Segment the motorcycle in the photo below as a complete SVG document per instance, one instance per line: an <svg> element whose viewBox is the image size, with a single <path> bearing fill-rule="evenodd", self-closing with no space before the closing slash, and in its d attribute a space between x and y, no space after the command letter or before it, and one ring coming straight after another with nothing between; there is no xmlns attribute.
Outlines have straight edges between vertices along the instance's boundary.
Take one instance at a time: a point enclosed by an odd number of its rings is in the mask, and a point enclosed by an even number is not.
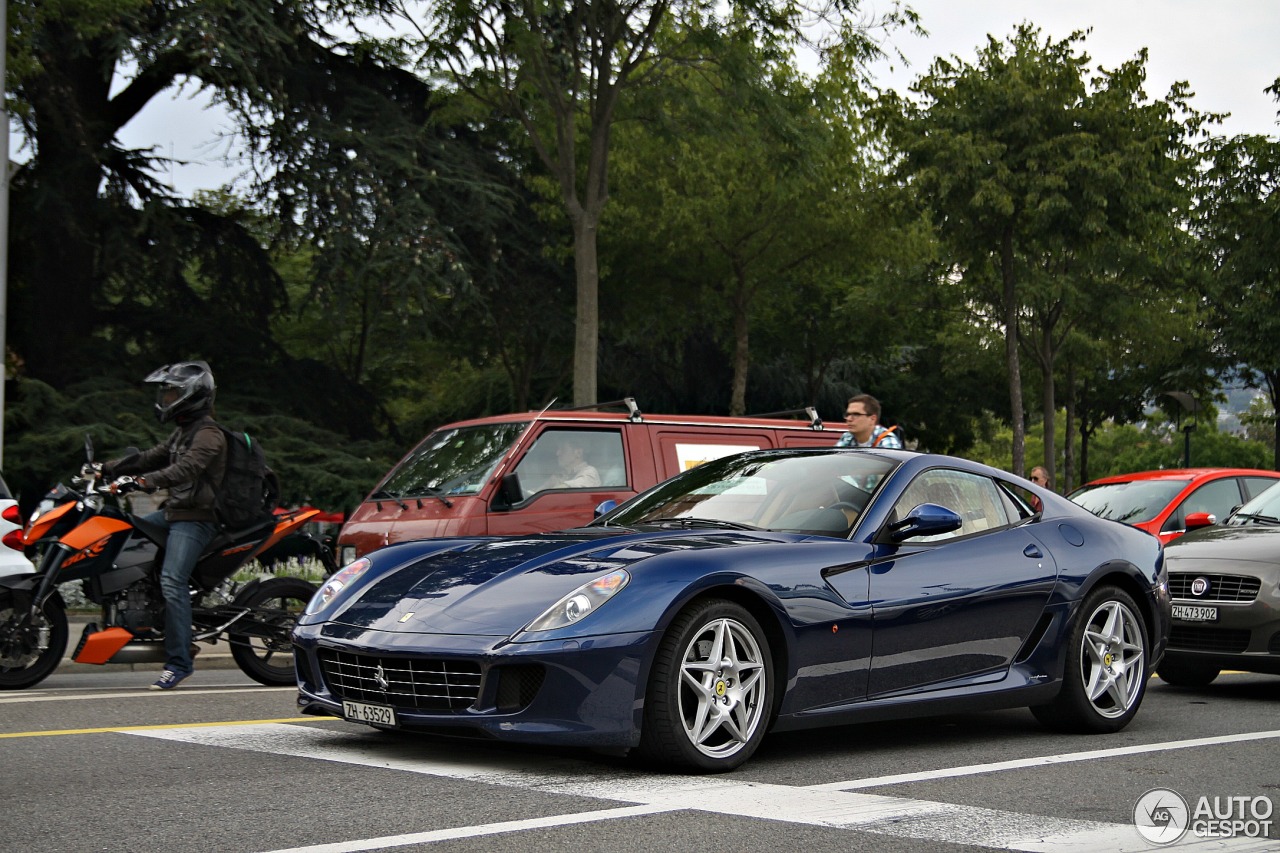
<svg viewBox="0 0 1280 853"><path fill-rule="evenodd" d="M97 477L91 438L85 437L86 463L55 503L32 516L22 536L29 553L39 557L35 573L0 576L0 690L26 689L49 677L63 658L69 641L68 615L58 585L81 580L86 598L101 607L101 621L87 624L71 659L87 664L165 662L163 632L165 605L159 580L167 531L128 511L122 497L137 487L133 477L121 477L108 484ZM242 582L233 578L243 566L287 536L309 536L299 531L319 510L290 511L242 530L220 532L203 552L191 576L193 643L227 642L234 661L247 676L265 685L295 684L291 635L298 616L318 586L296 577L261 576ZM338 569L327 547L316 547L326 578Z"/></svg>

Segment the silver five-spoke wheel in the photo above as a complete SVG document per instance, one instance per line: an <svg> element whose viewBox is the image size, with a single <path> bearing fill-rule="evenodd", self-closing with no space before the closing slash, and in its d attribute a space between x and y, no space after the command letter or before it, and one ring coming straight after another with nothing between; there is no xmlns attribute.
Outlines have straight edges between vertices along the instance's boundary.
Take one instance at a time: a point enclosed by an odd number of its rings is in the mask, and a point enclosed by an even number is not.
<svg viewBox="0 0 1280 853"><path fill-rule="evenodd" d="M1089 700L1100 715L1110 718L1120 717L1132 707L1138 698L1146 677L1143 632L1135 613L1121 602L1112 600L1104 603L1096 609L1087 622L1082 642L1080 675Z"/></svg>
<svg viewBox="0 0 1280 853"><path fill-rule="evenodd" d="M759 621L744 607L728 600L712 599L692 603L675 617L656 650L646 692L639 755L666 766L715 772L733 769L747 760L761 742L771 718L774 691L769 643Z"/></svg>
<svg viewBox="0 0 1280 853"><path fill-rule="evenodd" d="M763 702L766 672L760 647L748 629L736 620L723 618L708 622L688 644L682 657L679 697L680 716L686 736L699 751L712 758L724 758L740 750L759 726L765 710Z"/></svg>

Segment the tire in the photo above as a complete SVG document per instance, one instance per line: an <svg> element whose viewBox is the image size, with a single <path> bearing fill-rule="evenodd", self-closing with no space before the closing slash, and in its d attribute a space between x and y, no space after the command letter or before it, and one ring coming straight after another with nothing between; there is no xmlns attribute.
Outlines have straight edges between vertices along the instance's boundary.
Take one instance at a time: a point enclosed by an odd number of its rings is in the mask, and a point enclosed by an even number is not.
<svg viewBox="0 0 1280 853"><path fill-rule="evenodd" d="M1066 664L1062 689L1054 702L1030 709L1041 723L1055 730L1084 733L1112 733L1124 728L1136 714L1145 693L1148 676L1147 666L1149 643L1146 627L1132 598L1115 586L1102 586L1091 592L1082 603L1077 620L1069 632Z"/></svg>
<svg viewBox="0 0 1280 853"><path fill-rule="evenodd" d="M1209 664L1177 659L1171 659L1167 656L1157 669L1157 675L1164 681L1174 686L1190 688L1202 688L1207 686L1216 679L1220 672L1220 668Z"/></svg>
<svg viewBox="0 0 1280 853"><path fill-rule="evenodd" d="M648 683L638 756L643 760L666 767L704 772L724 772L742 765L760 745L769 724L774 692L770 652L767 639L757 620L743 607L725 600L715 599L692 604L677 616L658 646Z"/></svg>
<svg viewBox="0 0 1280 853"><path fill-rule="evenodd" d="M66 652L69 630L64 606L56 595L46 600L36 624L18 628L18 619L25 614L17 611L13 592L0 592L0 690L15 690L28 688L42 681L55 670ZM41 633L47 630L47 639L42 641Z"/></svg>
<svg viewBox="0 0 1280 853"><path fill-rule="evenodd" d="M298 578L270 578L246 591L246 595L236 601L237 606L250 608L253 612L243 624L242 633L231 633L228 637L232 656L242 672L263 685L280 686L296 684L292 644L292 633L298 617L317 589L315 585Z"/></svg>

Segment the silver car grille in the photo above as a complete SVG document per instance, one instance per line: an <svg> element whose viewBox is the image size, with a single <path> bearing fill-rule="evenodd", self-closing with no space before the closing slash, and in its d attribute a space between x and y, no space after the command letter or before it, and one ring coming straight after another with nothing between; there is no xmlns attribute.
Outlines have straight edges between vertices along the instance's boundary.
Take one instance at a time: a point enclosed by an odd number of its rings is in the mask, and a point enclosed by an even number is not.
<svg viewBox="0 0 1280 853"><path fill-rule="evenodd" d="M1169 579L1170 593L1174 599L1195 602L1249 602L1255 600L1260 590L1261 582L1258 577L1201 573L1171 572ZM1201 595L1192 594L1192 586L1195 581L1201 578L1208 582L1208 589Z"/></svg>
<svg viewBox="0 0 1280 853"><path fill-rule="evenodd" d="M432 658L402 658L360 654L330 649L319 649L318 654L324 679L331 693L341 699L389 705L397 708L436 712L462 710L474 704L479 694L481 675L480 665L472 661Z"/></svg>

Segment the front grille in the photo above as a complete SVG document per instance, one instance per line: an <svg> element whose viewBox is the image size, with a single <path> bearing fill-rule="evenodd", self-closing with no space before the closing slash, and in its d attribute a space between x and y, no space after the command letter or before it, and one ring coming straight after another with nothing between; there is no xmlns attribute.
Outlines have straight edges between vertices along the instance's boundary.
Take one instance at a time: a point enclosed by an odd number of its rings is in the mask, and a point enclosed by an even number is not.
<svg viewBox="0 0 1280 853"><path fill-rule="evenodd" d="M481 679L480 667L476 662L429 658L398 658L358 654L321 648L318 653L325 681L331 692L340 699L390 705L401 709L434 712L462 710L472 705L478 698Z"/></svg>
<svg viewBox="0 0 1280 853"><path fill-rule="evenodd" d="M1182 649L1208 652L1231 653L1243 653L1248 647L1250 636L1249 629L1232 629L1174 626L1170 633L1169 648L1174 649Z"/></svg>
<svg viewBox="0 0 1280 853"><path fill-rule="evenodd" d="M1246 576L1194 573L1171 573L1169 581L1170 591L1174 599L1194 601L1250 602L1256 599L1260 589L1261 582L1259 578ZM1191 590L1192 584L1197 578L1203 578L1210 584L1207 592L1201 596L1194 595Z"/></svg>

